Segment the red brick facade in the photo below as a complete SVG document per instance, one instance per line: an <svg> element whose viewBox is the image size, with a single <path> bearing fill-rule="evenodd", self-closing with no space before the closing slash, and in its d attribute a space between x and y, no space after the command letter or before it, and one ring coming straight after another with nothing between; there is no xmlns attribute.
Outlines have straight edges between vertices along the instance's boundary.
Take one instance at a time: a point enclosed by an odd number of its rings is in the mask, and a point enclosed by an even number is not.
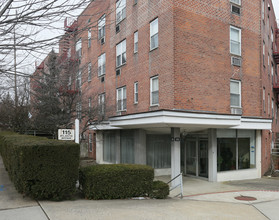
<svg viewBox="0 0 279 220"><path fill-rule="evenodd" d="M82 97L85 104L90 97L94 105L98 105L98 95L104 93L106 98L106 117L152 111L162 109L213 113L220 114L231 114L230 97L230 80L241 80L241 97L242 117L267 118L273 118L272 131L262 130L262 175L270 168L270 160L272 139L279 130L277 123L277 96L273 92L273 83L277 66L273 58L273 54L275 46L277 25L271 0L264 0L242 1L240 7L228 0L219 1L215 0L204 1L196 0L161 0L138 0L137 4L130 0L126 0L126 18L119 23L120 32L116 32L116 0L96 0L91 3L77 19L77 33L74 38L82 40L82 53L79 68L82 72ZM242 63L240 67L231 64L230 41L230 26L241 29L241 59ZM116 76L116 45L126 39L126 62L121 68L121 74ZM159 82L159 106L150 106L150 78L154 76L158 76ZM125 111L116 112L116 89L126 85L127 107ZM158 27L159 47L150 52L150 22L158 18ZM98 21L105 13L106 19L104 45L98 38ZM98 58L102 53L106 53L105 75L98 77ZM138 82L138 104L134 103L134 82ZM134 34L138 30L138 52L134 54ZM96 143L94 138L93 143L93 151L88 153L90 157L96 158ZM88 80L88 63L92 64L92 79ZM232 5L240 8L240 15L231 12ZM88 32L91 28L91 44L89 47ZM265 55L263 59L263 42L265 46ZM75 50L73 42L72 45L72 54ZM261 14L264 3L264 16ZM263 87L265 91L265 98L263 98ZM273 80L271 71L273 65ZM274 104L272 109L272 99Z"/></svg>

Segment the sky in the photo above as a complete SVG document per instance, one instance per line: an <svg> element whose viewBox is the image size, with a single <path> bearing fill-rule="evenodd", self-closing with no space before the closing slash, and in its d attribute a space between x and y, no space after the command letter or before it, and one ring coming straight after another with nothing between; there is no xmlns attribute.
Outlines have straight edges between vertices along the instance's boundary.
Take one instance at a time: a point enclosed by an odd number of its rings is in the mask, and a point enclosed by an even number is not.
<svg viewBox="0 0 279 220"><path fill-rule="evenodd" d="M279 19L279 0L272 0L273 5L276 16L276 19Z"/></svg>

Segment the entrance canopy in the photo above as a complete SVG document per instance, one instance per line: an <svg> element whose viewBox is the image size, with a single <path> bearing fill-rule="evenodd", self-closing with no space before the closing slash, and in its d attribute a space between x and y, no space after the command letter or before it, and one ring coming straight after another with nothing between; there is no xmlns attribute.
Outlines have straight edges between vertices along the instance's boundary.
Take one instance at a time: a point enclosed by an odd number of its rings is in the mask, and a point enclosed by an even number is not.
<svg viewBox="0 0 279 220"><path fill-rule="evenodd" d="M242 129L267 130L271 129L272 119L253 118L249 118L241 117L241 115L219 114L176 111L166 110L157 111L142 113L121 116L111 117L107 124L97 127L97 129L105 130L110 129L117 129L124 128L122 129L145 128L164 128L179 127L189 131L194 130L210 128Z"/></svg>

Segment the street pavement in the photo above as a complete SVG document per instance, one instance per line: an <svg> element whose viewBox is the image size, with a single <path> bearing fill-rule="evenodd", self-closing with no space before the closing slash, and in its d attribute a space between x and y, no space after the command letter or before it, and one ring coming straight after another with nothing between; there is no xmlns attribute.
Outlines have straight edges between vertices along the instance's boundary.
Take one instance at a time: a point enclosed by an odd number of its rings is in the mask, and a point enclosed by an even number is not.
<svg viewBox="0 0 279 220"><path fill-rule="evenodd" d="M191 178L184 178L184 195L183 199L175 198L170 198L163 200L156 200L144 198L121 200L102 200L96 201L77 198L69 201L56 202L48 201L36 201L18 194L14 188L3 165L2 160L0 156L0 220L87 220L91 219L98 220L126 219L133 220L166 220L187 219L191 220L232 219L258 220L270 219L275 220L279 219L278 215L279 199L279 178L264 178L256 180L227 182L225 183L213 183L203 180ZM234 199L239 196L246 196L253 197L257 200L251 201L243 201ZM166 179L169 177L160 177Z"/></svg>

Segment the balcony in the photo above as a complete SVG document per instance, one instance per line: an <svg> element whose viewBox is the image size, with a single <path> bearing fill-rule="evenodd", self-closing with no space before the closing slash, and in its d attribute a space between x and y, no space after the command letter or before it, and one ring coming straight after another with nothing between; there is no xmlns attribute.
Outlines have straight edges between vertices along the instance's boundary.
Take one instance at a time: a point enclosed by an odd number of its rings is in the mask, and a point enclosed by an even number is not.
<svg viewBox="0 0 279 220"><path fill-rule="evenodd" d="M274 44L273 51L273 57L276 64L279 64L279 51L277 47L277 46L279 42L279 29L276 29L275 32L275 42L272 44Z"/></svg>

